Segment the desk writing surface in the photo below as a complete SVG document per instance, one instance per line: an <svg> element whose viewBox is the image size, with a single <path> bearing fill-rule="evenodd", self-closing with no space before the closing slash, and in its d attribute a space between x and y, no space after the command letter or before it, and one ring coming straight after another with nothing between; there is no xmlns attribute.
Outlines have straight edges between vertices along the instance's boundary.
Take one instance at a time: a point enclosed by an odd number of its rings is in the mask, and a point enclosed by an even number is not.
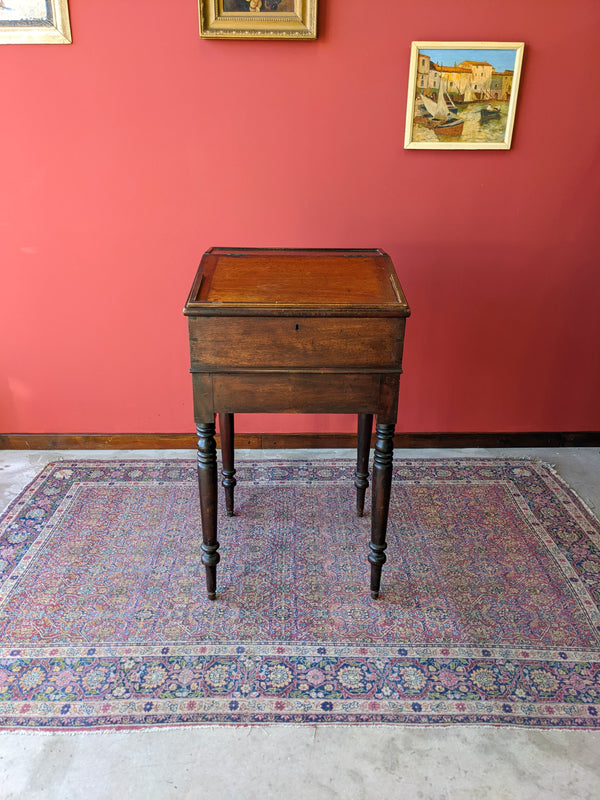
<svg viewBox="0 0 600 800"><path fill-rule="evenodd" d="M400 316L408 316L408 308L389 257L379 250L273 250L222 248L211 248L204 256L186 307L186 313L190 315L253 308L257 312L270 310L274 313L288 309L305 309L318 306L321 313L353 313L369 309Z"/></svg>

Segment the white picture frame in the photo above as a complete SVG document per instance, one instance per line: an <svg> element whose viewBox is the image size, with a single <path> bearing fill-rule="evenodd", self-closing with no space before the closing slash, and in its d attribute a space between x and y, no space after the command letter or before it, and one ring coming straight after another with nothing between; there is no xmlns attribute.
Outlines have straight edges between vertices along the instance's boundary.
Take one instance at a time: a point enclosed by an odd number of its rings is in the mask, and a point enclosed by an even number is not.
<svg viewBox="0 0 600 800"><path fill-rule="evenodd" d="M524 47L524 43L504 42L412 42L411 53L404 148L412 149L507 149L511 147Z"/></svg>

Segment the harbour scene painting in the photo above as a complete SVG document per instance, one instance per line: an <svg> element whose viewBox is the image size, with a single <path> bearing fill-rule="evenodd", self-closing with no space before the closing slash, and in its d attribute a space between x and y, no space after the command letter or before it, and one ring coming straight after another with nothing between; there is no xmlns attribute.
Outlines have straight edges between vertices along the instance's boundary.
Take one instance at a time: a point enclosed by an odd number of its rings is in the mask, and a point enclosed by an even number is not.
<svg viewBox="0 0 600 800"><path fill-rule="evenodd" d="M511 142L524 43L433 43L415 42L412 46L405 144L405 148L439 149L509 149Z"/></svg>

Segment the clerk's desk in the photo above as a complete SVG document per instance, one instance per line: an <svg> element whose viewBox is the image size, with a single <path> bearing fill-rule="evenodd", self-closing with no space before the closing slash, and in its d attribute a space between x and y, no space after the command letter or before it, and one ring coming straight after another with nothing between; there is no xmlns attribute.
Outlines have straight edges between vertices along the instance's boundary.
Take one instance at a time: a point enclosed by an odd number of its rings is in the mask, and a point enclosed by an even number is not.
<svg viewBox="0 0 600 800"><path fill-rule="evenodd" d="M204 253L183 312L188 318L195 421L198 435L198 473L203 542L202 547L209 599L216 599L216 569L220 559L217 535L217 464L215 434L215 414L219 419L227 514L233 515L234 469L234 413L243 412L358 413L358 444L356 478L357 513L362 516L368 479L368 464L373 417L377 419L374 457L371 536L368 558L371 564L371 597L379 597L382 565L386 562L386 533L392 475L393 446L406 319L410 311L389 256L378 249L251 249L214 247Z"/></svg>

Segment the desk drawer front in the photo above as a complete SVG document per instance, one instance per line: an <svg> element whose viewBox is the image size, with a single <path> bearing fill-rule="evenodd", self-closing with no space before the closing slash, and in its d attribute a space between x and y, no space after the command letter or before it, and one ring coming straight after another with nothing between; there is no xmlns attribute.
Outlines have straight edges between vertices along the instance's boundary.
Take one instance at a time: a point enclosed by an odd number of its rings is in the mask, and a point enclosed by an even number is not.
<svg viewBox="0 0 600 800"><path fill-rule="evenodd" d="M397 408L399 379L399 374L382 375L367 373L268 373L253 372L243 374L209 373L197 373L193 374L194 392L194 414L197 422L210 420L215 413L296 413L377 413L385 421L395 421Z"/></svg>
<svg viewBox="0 0 600 800"><path fill-rule="evenodd" d="M230 370L240 368L360 368L397 368L401 363L405 318L323 318L197 317L189 319L191 360L192 371Z"/></svg>

